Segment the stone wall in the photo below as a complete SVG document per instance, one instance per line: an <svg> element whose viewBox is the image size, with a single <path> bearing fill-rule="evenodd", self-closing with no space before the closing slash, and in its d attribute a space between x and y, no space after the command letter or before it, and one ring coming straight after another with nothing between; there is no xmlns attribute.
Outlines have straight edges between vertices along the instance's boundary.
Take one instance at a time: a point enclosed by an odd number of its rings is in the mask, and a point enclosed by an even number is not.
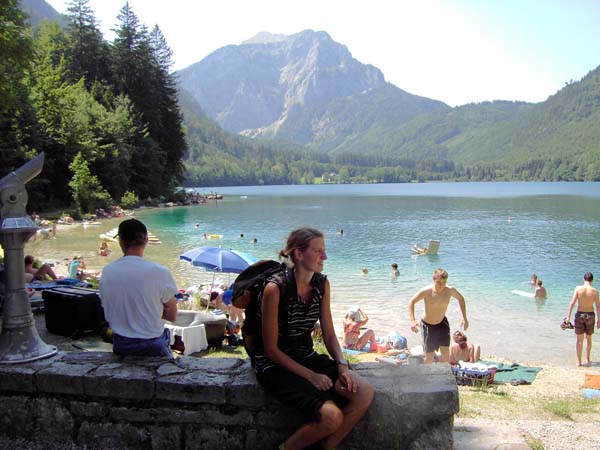
<svg viewBox="0 0 600 450"><path fill-rule="evenodd" d="M281 405L263 393L256 381L248 360L182 357L176 359L120 357L110 353L78 352L63 352L53 357L28 363L0 365L0 434L9 437L33 439L56 443L64 443L70 447L134 449L220 449L235 450L274 448L305 420L294 411ZM452 449L452 417L458 410L458 393L455 381L447 365L397 367L375 363L363 363L354 369L375 385L376 391L374 403L365 417L340 447L344 449Z"/></svg>

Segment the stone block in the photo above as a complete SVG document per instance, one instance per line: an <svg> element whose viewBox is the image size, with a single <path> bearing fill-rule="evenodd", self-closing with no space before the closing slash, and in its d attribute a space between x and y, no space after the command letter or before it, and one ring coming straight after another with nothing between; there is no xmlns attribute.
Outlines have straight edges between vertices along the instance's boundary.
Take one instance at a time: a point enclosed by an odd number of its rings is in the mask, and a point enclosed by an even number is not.
<svg viewBox="0 0 600 450"><path fill-rule="evenodd" d="M122 357L110 352L99 352L77 351L59 353L59 361L68 364L92 364L96 366L100 366L105 364L118 363L122 361Z"/></svg>
<svg viewBox="0 0 600 450"><path fill-rule="evenodd" d="M204 416L201 420L202 423L210 425L227 427L231 426L235 427L237 426L246 428L255 424L254 417L251 411L233 407L230 404L215 410L204 409Z"/></svg>
<svg viewBox="0 0 600 450"><path fill-rule="evenodd" d="M192 372L181 375L173 375L159 378L156 382L156 399L189 403L205 403L217 405L225 404L227 401L225 394L225 386L231 383L231 375L226 372L222 374L197 370Z"/></svg>
<svg viewBox="0 0 600 450"><path fill-rule="evenodd" d="M254 371L249 362L242 366L233 378L227 389L227 393L228 403L243 408L259 408L269 403L269 398L262 387L258 383Z"/></svg>
<svg viewBox="0 0 600 450"><path fill-rule="evenodd" d="M307 422L307 418L293 408L285 406L281 404L277 404L276 407L267 409L263 411L258 412L255 417L256 425L261 429L276 429L287 430L291 434L292 431Z"/></svg>
<svg viewBox="0 0 600 450"><path fill-rule="evenodd" d="M179 367L188 372L196 371L200 371L208 373L215 373L217 374L227 372L235 372L238 368L242 366L245 360L237 358L200 358L187 356L177 357L174 363Z"/></svg>
<svg viewBox="0 0 600 450"><path fill-rule="evenodd" d="M39 371L34 375L35 382L38 392L64 394L80 395L84 393L83 380L83 376L96 368L97 364L87 363L75 364L59 361L50 366Z"/></svg>
<svg viewBox="0 0 600 450"><path fill-rule="evenodd" d="M245 433L243 429L234 430L222 428L206 428L202 426L198 426L192 427L188 425L185 430L185 438L184 449L189 450L222 449L233 450L245 450Z"/></svg>
<svg viewBox="0 0 600 450"><path fill-rule="evenodd" d="M78 432L77 441L77 445L86 446L91 448L114 449L145 450L149 447L150 439L149 434L147 430L131 426L127 424L113 423L103 423L83 422L79 428Z"/></svg>
<svg viewBox="0 0 600 450"><path fill-rule="evenodd" d="M3 396L0 396L0 433L10 437L26 437L34 435L34 415L32 407L32 402L30 398L26 396Z"/></svg>
<svg viewBox="0 0 600 450"><path fill-rule="evenodd" d="M60 400L51 398L38 398L33 401L33 407L35 412L36 438L48 441L65 441L69 442L73 440L74 436L75 422L70 412Z"/></svg>
<svg viewBox="0 0 600 450"><path fill-rule="evenodd" d="M286 440L291 433L291 431L287 430L261 429L247 429L245 437L245 450L254 450L275 449L280 444ZM344 448L340 446L339 448Z"/></svg>
<svg viewBox="0 0 600 450"><path fill-rule="evenodd" d="M108 411L112 409L112 406L108 405L98 402L92 401L88 402L75 400L70 402L69 407L70 411L72 412L73 416L79 419L95 419L104 418L108 415Z"/></svg>
<svg viewBox="0 0 600 450"><path fill-rule="evenodd" d="M180 374L187 372L187 370L178 366L173 362L168 362L170 363L161 364L157 369L156 373L158 377L169 375Z"/></svg>
<svg viewBox="0 0 600 450"><path fill-rule="evenodd" d="M28 392L35 392L34 374L37 371L28 366L17 365L9 364L11 365L0 364L0 391L9 392L19 392L23 393Z"/></svg>
<svg viewBox="0 0 600 450"><path fill-rule="evenodd" d="M157 411L149 407L147 408L131 405L125 406L114 406L109 409L108 414L109 421L122 422L152 423L159 414Z"/></svg>
<svg viewBox="0 0 600 450"><path fill-rule="evenodd" d="M34 379L35 373L47 367L52 366L55 362L59 361L64 353L59 353L50 357L26 363L12 364L0 364L0 391L29 392L35 392L36 388Z"/></svg>
<svg viewBox="0 0 600 450"><path fill-rule="evenodd" d="M181 449L182 431L180 426L163 427L159 426L150 426L148 429L150 437L150 444L149 448L153 450L176 450Z"/></svg>
<svg viewBox="0 0 600 450"><path fill-rule="evenodd" d="M151 400L154 396L154 364L139 365L118 363L111 363L102 365L92 372L85 374L83 378L85 394L90 396L142 400Z"/></svg>

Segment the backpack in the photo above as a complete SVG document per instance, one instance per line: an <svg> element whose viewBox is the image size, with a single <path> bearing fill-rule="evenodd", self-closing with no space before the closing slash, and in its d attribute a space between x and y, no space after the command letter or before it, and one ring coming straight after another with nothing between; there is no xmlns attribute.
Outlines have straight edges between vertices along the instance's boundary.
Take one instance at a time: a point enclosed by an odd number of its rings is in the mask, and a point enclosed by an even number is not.
<svg viewBox="0 0 600 450"><path fill-rule="evenodd" d="M254 357L262 341L262 324L258 317L258 299L270 277L277 277L281 288L279 308L279 324L286 324L287 308L290 284L287 279L291 273L285 264L272 260L261 260L251 265L239 274L232 286L232 303L234 307L245 310L245 317L242 332L244 346L254 366ZM295 288L295 279L293 284Z"/></svg>
<svg viewBox="0 0 600 450"><path fill-rule="evenodd" d="M297 295L297 288L293 272L283 263L271 260L261 260L247 268L239 274L232 286L232 305L245 311L245 317L242 332L244 346L254 368L254 358L258 349L262 346L262 323L258 316L258 299L269 279L274 280L280 289L280 296L278 312L279 334L280 332L279 345L289 341L285 336L288 322L287 317L289 300ZM316 287L323 293L326 277L319 274L316 280Z"/></svg>

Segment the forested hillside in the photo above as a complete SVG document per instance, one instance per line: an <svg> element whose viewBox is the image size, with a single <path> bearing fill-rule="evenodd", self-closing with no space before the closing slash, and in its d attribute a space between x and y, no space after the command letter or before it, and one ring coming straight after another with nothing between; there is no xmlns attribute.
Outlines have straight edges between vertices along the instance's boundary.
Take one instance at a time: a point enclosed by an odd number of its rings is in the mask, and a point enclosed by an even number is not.
<svg viewBox="0 0 600 450"><path fill-rule="evenodd" d="M91 212L100 207L106 208L114 202L137 203L138 199L157 198L170 195L183 179L182 159L186 148L174 79L171 74L171 52L160 30L156 27L150 31L141 24L127 2L119 13L115 40L111 44L104 40L86 0L75 0L70 3L64 30L57 22L42 21L32 37L17 0L9 0L0 12L3 42L1 46L0 73L2 79L0 113L0 177L40 152L46 153L43 172L28 185L31 209L75 206L81 214Z"/></svg>
<svg viewBox="0 0 600 450"><path fill-rule="evenodd" d="M462 173L470 179L569 180L600 180L600 81L600 67L591 72L579 82L571 82L545 102L534 104L498 101L467 105L422 115L396 128L382 127L356 136L353 140L346 142L341 152L356 152L366 149L376 154L392 155L398 158L446 160L466 169Z"/></svg>

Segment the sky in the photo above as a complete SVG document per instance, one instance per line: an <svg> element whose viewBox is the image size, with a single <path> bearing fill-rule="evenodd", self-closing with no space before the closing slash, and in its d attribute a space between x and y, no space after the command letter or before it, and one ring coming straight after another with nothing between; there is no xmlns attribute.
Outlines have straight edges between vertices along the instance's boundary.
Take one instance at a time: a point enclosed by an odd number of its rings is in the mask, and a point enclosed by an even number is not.
<svg viewBox="0 0 600 450"><path fill-rule="evenodd" d="M600 64L600 0L284 0L128 0L140 22L151 28L158 24L173 52L173 69L178 70L200 61L214 51L227 45L238 45L262 31L290 35L308 29L327 32L333 40L346 46L356 60L379 68L387 81L410 93L442 101L452 106L496 100L540 102L557 92L570 80L577 81ZM126 0L90 0L89 5L94 11L105 38L111 42L118 22L116 18ZM66 12L68 2L64 0L46 0L60 13Z"/></svg>

